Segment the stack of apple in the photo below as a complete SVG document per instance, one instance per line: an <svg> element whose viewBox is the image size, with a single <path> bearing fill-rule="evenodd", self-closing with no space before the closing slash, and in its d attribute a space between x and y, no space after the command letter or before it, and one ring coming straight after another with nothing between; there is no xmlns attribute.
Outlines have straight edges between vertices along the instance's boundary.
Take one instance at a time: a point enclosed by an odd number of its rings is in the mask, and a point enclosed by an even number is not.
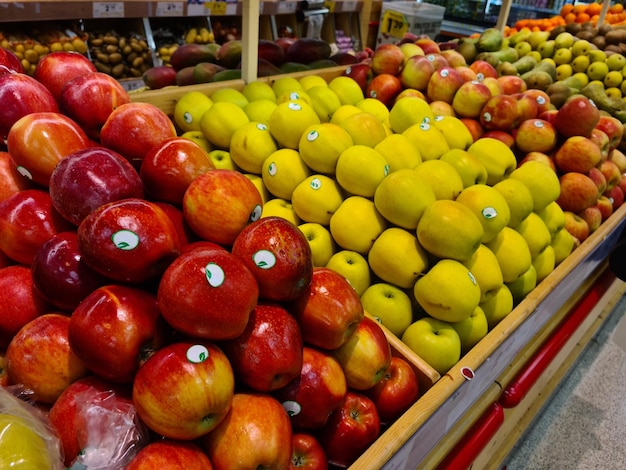
<svg viewBox="0 0 626 470"><path fill-rule="evenodd" d="M362 302L345 277L328 268L313 266L310 243L298 227L281 217L262 217L262 198L256 186L239 171L217 168L204 150L190 139L178 137L171 119L153 104L131 102L124 90L79 54L47 54L34 78L4 66L0 80L0 94L4 106L0 121L6 151L0 152L0 344L4 364L1 384L27 396L49 414L50 422L58 432L67 467L77 464L115 468L152 468L182 458L186 468L319 468L348 466L396 419L419 398L418 374L408 360L393 352L385 329L365 313Z"/></svg>

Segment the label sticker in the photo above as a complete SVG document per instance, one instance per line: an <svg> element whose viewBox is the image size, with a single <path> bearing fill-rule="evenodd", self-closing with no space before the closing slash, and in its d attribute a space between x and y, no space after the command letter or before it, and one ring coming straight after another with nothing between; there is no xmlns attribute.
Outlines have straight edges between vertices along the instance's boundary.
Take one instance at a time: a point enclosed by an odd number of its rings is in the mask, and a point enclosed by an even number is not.
<svg viewBox="0 0 626 470"><path fill-rule="evenodd" d="M139 244L139 236L135 232L128 230L120 230L112 235L111 238L113 242L117 248L122 250L129 251L135 249Z"/></svg>
<svg viewBox="0 0 626 470"><path fill-rule="evenodd" d="M225 274L222 268L217 264L213 262L209 262L205 267L205 276L208 283L212 287L218 287L222 285L225 280Z"/></svg>
<svg viewBox="0 0 626 470"><path fill-rule="evenodd" d="M276 265L276 257L272 251L266 250L258 250L253 256L253 260L257 267L264 269L270 269Z"/></svg>
<svg viewBox="0 0 626 470"><path fill-rule="evenodd" d="M201 363L208 359L209 355L209 352L206 346L197 344L189 347L186 353L186 356L189 362L194 363Z"/></svg>

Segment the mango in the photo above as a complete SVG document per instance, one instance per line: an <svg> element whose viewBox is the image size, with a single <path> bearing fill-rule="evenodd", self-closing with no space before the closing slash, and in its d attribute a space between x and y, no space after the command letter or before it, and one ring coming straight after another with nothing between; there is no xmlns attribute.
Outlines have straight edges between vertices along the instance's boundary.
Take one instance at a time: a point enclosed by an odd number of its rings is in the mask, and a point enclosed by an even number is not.
<svg viewBox="0 0 626 470"><path fill-rule="evenodd" d="M281 73L277 65L263 58L259 57L258 60L257 72L257 76L262 77L277 75Z"/></svg>
<svg viewBox="0 0 626 470"><path fill-rule="evenodd" d="M217 62L225 68L228 69L235 69L239 65L241 61L242 51L243 44L241 40L231 40L226 42L222 45L218 51L217 56Z"/></svg>
<svg viewBox="0 0 626 470"><path fill-rule="evenodd" d="M212 82L217 82L224 81L241 79L241 69L225 69L216 73L213 77Z"/></svg>
<svg viewBox="0 0 626 470"><path fill-rule="evenodd" d="M173 67L163 65L152 67L146 70L142 76L142 80L147 87L151 89L159 89L168 86L172 86L176 85L176 71Z"/></svg>
<svg viewBox="0 0 626 470"><path fill-rule="evenodd" d="M208 62L202 62L194 66L193 75L194 82L197 84L204 83L208 83L212 81L215 74L220 71L226 69L220 65L214 63Z"/></svg>
<svg viewBox="0 0 626 470"><path fill-rule="evenodd" d="M193 75L195 66L190 66L179 69L176 73L176 85L179 86L193 85L195 82Z"/></svg>
<svg viewBox="0 0 626 470"><path fill-rule="evenodd" d="M309 38L300 38L290 45L286 52L286 61L306 64L323 59L328 59L332 53L330 45L325 41L319 39Z"/></svg>
<svg viewBox="0 0 626 470"><path fill-rule="evenodd" d="M290 73L311 70L311 67L303 63L295 62L288 61L281 65L279 69L281 73Z"/></svg>
<svg viewBox="0 0 626 470"><path fill-rule="evenodd" d="M359 62L356 56L347 52L339 52L333 55L329 58L337 65L349 65L354 64Z"/></svg>
<svg viewBox="0 0 626 470"><path fill-rule="evenodd" d="M271 40L259 39L258 42L258 58L267 61L275 66L279 66L286 61L285 54L285 50L278 44Z"/></svg>
<svg viewBox="0 0 626 470"><path fill-rule="evenodd" d="M173 53L170 60L171 66L177 71L190 66L194 66L199 63L204 62L216 62L216 56L213 48L203 44L182 44Z"/></svg>

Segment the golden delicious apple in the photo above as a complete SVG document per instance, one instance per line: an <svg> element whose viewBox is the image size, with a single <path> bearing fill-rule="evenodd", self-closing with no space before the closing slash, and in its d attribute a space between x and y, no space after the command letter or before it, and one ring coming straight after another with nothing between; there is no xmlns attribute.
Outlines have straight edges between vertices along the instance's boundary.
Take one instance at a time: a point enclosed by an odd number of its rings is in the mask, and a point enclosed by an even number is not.
<svg viewBox="0 0 626 470"><path fill-rule="evenodd" d="M0 454L0 464L5 468L51 469L57 467L58 462L51 462L55 455L52 444L49 449L44 438L46 429L30 416L26 410L21 409L19 403L13 403L14 397L10 396L3 399L4 406L17 408L14 414L4 412L0 417L0 430L2 437L2 450Z"/></svg>
<svg viewBox="0 0 626 470"><path fill-rule="evenodd" d="M454 116L444 116L440 115L435 117L433 122L436 128L441 131L448 144L450 149L456 149L465 150L471 146L474 140L466 125L458 118Z"/></svg>
<svg viewBox="0 0 626 470"><path fill-rule="evenodd" d="M421 156L417 145L405 136L401 134L392 133L383 139L383 140L373 148L383 155L389 164L389 172L391 173L404 168L413 169L422 162Z"/></svg>
<svg viewBox="0 0 626 470"><path fill-rule="evenodd" d="M448 258L461 261L469 260L480 245L483 234L483 227L472 211L462 204L452 200L443 200L436 201L427 207L419 221L416 231L418 239L423 248L433 255L440 258Z"/></svg>
<svg viewBox="0 0 626 470"><path fill-rule="evenodd" d="M373 148L363 145L356 144L343 151L337 161L335 172L335 176L336 180L339 184L347 193L372 199L377 187L389 173L389 166L387 160L377 151Z"/></svg>
<svg viewBox="0 0 626 470"><path fill-rule="evenodd" d="M428 254L421 246L413 233L399 227L389 227L382 232L374 242L368 254L367 260L372 271L382 280L403 288L412 288L420 275L427 270L429 263Z"/></svg>
<svg viewBox="0 0 626 470"><path fill-rule="evenodd" d="M310 126L303 134L300 140L298 150L303 160L313 171L328 175L334 175L336 164L340 154L345 150L353 145L352 138L348 132L339 125L330 123L321 123Z"/></svg>
<svg viewBox="0 0 626 470"><path fill-rule="evenodd" d="M263 163L271 154L278 150L278 146L267 125L257 122L248 122L235 130L231 138L229 149L231 157L237 166L244 171L256 174L260 174Z"/></svg>
<svg viewBox="0 0 626 470"><path fill-rule="evenodd" d="M341 250L334 253L327 262L326 267L335 271L344 276L359 296L369 287L371 280L371 274L369 265L365 257L359 253L349 250Z"/></svg>
<svg viewBox="0 0 626 470"><path fill-rule="evenodd" d="M549 244L540 254L533 259L532 263L535 269L537 278L537 283L539 283L548 275L554 270L556 264L555 253L554 248Z"/></svg>
<svg viewBox="0 0 626 470"><path fill-rule="evenodd" d="M426 317L418 320L411 324L405 331L401 339L407 346L423 359L435 370L442 376L461 359L461 343L457 332L448 322L442 321L430 317Z"/></svg>
<svg viewBox="0 0 626 470"><path fill-rule="evenodd" d="M395 102L390 111L389 118L389 124L394 133L401 134L410 127L416 124L420 124L426 120L429 122L433 121L435 116L427 101L418 97L404 97Z"/></svg>
<svg viewBox="0 0 626 470"><path fill-rule="evenodd" d="M318 174L313 174L296 186L291 197L291 202L298 216L305 222L315 222L324 225L328 225L332 216L344 200L344 195L343 191L339 185L334 179L324 175Z"/></svg>
<svg viewBox="0 0 626 470"><path fill-rule="evenodd" d="M430 121L425 121L412 125L401 133L414 142L418 148L423 161L440 159L439 158L450 149L449 145L442 132Z"/></svg>
<svg viewBox="0 0 626 470"><path fill-rule="evenodd" d="M549 204L543 209L536 212L542 219L548 228L552 238L559 230L565 226L565 216L563 211L559 204L555 200Z"/></svg>
<svg viewBox="0 0 626 470"><path fill-rule="evenodd" d="M533 264L531 264L527 270L515 280L506 284L510 291L516 304L523 300L527 294L528 294L537 286L537 273Z"/></svg>
<svg viewBox="0 0 626 470"><path fill-rule="evenodd" d="M483 236L480 242L485 243L493 239L500 230L509 224L510 218L510 210L507 202L500 192L490 186L483 184L477 184L463 189L456 199L456 201L468 207L477 217L483 227Z"/></svg>
<svg viewBox="0 0 626 470"><path fill-rule="evenodd" d="M474 156L464 150L456 149L451 149L439 158L440 160L445 161L453 165L461 177L464 188L476 184L486 184L487 178L487 171L483 164Z"/></svg>
<svg viewBox="0 0 626 470"><path fill-rule="evenodd" d="M328 228L318 223L306 222L308 223L303 223L298 226L307 239L312 253L312 261L314 267L322 267L326 266L327 262L336 251L336 246Z"/></svg>
<svg viewBox="0 0 626 470"><path fill-rule="evenodd" d="M310 176L311 172L309 168L304 162L299 152L295 150L287 148L282 148L272 153L266 158L262 164L260 173L266 188L273 196L289 200L296 186Z"/></svg>
<svg viewBox="0 0 626 470"><path fill-rule="evenodd" d="M273 198L264 203L262 209L261 218L276 216L281 217L290 221L295 225L299 225L303 222L299 217L290 201L282 198Z"/></svg>
<svg viewBox="0 0 626 470"><path fill-rule="evenodd" d="M255 186L259 192L261 196L262 202L264 203L271 199L272 197L265 185L261 176L256 174L248 173L243 173Z"/></svg>
<svg viewBox="0 0 626 470"><path fill-rule="evenodd" d="M372 200L359 196L349 196L344 200L331 217L329 222L330 232L338 246L344 249L355 251L364 255L367 254L376 239L387 227L388 223L376 208Z"/></svg>
<svg viewBox="0 0 626 470"><path fill-rule="evenodd" d="M486 183L490 186L492 186L506 178L515 170L517 163L516 157L510 147L500 140L490 137L485 137L475 141L467 150L471 154L478 158L485 167L487 171L487 179Z"/></svg>
<svg viewBox="0 0 626 470"><path fill-rule="evenodd" d="M509 283L514 281L520 276L526 272L532 263L532 257L527 242L521 234L512 228L506 226L486 245L495 255L498 260L502 273L504 282Z"/></svg>
<svg viewBox="0 0 626 470"><path fill-rule="evenodd" d="M574 237L564 228L563 228L558 231L552 236L551 245L553 247L555 255L555 265L560 264L563 260L569 256L574 249L576 244Z"/></svg>
<svg viewBox="0 0 626 470"><path fill-rule="evenodd" d="M341 105L341 101L334 91L329 88L327 84L322 85L317 85L310 88L306 91L310 99L310 103L322 123L329 123L333 114Z"/></svg>
<svg viewBox="0 0 626 470"><path fill-rule="evenodd" d="M557 200L560 194L560 185L558 175L548 166L537 161L528 161L517 168L510 174L510 178L522 181L529 189L532 195L534 204L533 211L539 211L552 202Z"/></svg>
<svg viewBox="0 0 626 470"><path fill-rule="evenodd" d="M520 180L507 178L497 183L492 187L501 193L507 202L510 210L510 220L508 226L514 228L533 211L534 203L532 195L528 187Z"/></svg>
<svg viewBox="0 0 626 470"><path fill-rule="evenodd" d="M361 111L345 118L339 125L347 131L351 136L355 145L363 145L373 148L388 135L387 131L384 124L374 115L367 112Z"/></svg>
<svg viewBox="0 0 626 470"><path fill-rule="evenodd" d="M493 329L496 325L512 311L514 306L513 296L506 284L503 284L490 298L479 304L487 319L489 330Z"/></svg>
<svg viewBox="0 0 626 470"><path fill-rule="evenodd" d="M413 321L412 302L408 294L403 290L392 284L384 282L378 282L367 287L360 297L364 310L388 329L391 333L400 338L406 329Z"/></svg>
<svg viewBox="0 0 626 470"><path fill-rule="evenodd" d="M209 156L214 164L216 168L235 170L239 170L239 169L232 159L229 151L218 149L214 149L209 152Z"/></svg>
<svg viewBox="0 0 626 470"><path fill-rule="evenodd" d="M514 229L523 236L527 243L531 254L532 259L536 258L551 242L551 235L548 228L541 217L536 212L532 212Z"/></svg>
<svg viewBox="0 0 626 470"><path fill-rule="evenodd" d="M495 254L485 245L481 244L471 258L463 263L473 274L481 291L481 302L483 302L496 293L504 281L501 269Z"/></svg>
<svg viewBox="0 0 626 470"><path fill-rule="evenodd" d="M461 321L470 316L480 302L481 292L476 280L472 273L461 262L451 259L440 259L426 273L418 279L414 286L414 296L418 303L429 315L442 321L453 322Z"/></svg>
<svg viewBox="0 0 626 470"><path fill-rule="evenodd" d="M469 317L459 322L450 323L451 325L459 335L461 342L461 354L464 355L470 350L482 339L487 335L489 328L487 318L481 307L477 306Z"/></svg>
<svg viewBox="0 0 626 470"><path fill-rule="evenodd" d="M176 103L174 108L173 119L182 132L201 131L199 123L201 118L205 111L209 109L214 103L208 95L199 91L191 91L183 94Z"/></svg>
<svg viewBox="0 0 626 470"><path fill-rule="evenodd" d="M455 167L451 164L440 159L428 160L423 162L414 168L414 172L431 186L434 192L436 199L441 200L454 200L460 194L463 189L463 182Z"/></svg>
<svg viewBox="0 0 626 470"><path fill-rule="evenodd" d="M420 176L412 169L404 168L391 173L379 183L374 194L374 203L381 214L390 222L402 228L414 230L425 209L436 200L435 193L429 183Z"/></svg>

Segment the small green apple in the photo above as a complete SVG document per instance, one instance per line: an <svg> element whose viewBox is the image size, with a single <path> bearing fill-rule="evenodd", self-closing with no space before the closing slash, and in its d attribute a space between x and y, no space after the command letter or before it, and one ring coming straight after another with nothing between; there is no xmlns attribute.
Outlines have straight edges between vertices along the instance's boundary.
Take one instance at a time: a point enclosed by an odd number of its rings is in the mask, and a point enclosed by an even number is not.
<svg viewBox="0 0 626 470"><path fill-rule="evenodd" d="M408 294L403 290L392 284L384 282L378 282L367 287L360 297L364 310L378 321L399 339L413 321L412 303Z"/></svg>
<svg viewBox="0 0 626 470"><path fill-rule="evenodd" d="M371 280L371 274L369 265L365 257L359 253L349 250L339 250L332 255L327 262L326 267L335 271L344 276L359 296L369 287Z"/></svg>
<svg viewBox="0 0 626 470"><path fill-rule="evenodd" d="M355 251L364 255L368 253L377 237L387 228L388 223L376 208L374 202L367 198L360 196L348 196L341 204L330 218L329 226L331 234L337 245L344 249Z"/></svg>
<svg viewBox="0 0 626 470"><path fill-rule="evenodd" d="M590 64L590 60L588 55L577 55L573 60L571 64L574 73L585 73Z"/></svg>
<svg viewBox="0 0 626 470"><path fill-rule="evenodd" d="M487 319L489 330L493 329L496 325L512 311L514 307L513 297L508 287L504 283L490 298L479 304Z"/></svg>
<svg viewBox="0 0 626 470"><path fill-rule="evenodd" d="M260 173L266 188L273 196L285 199L290 200L295 187L310 176L311 172L309 168L304 162L299 152L295 150L287 148L282 148L273 152L265 159L261 165Z"/></svg>
<svg viewBox="0 0 626 470"><path fill-rule="evenodd" d="M209 156L213 162L216 168L220 169L224 169L237 170L239 169L232 159L229 152L225 150L219 149L215 149L209 152Z"/></svg>
<svg viewBox="0 0 626 470"><path fill-rule="evenodd" d="M331 177L319 174L315 174L308 177L294 188L291 199L291 202L298 216L305 222L313 222L328 225L331 217L344 200L344 196L343 191L337 182Z"/></svg>
<svg viewBox="0 0 626 470"><path fill-rule="evenodd" d="M411 324L404 332L401 339L407 346L431 366L435 370L442 375L448 372L461 358L461 341L457 332L449 323L429 317L424 317Z"/></svg>
<svg viewBox="0 0 626 470"><path fill-rule="evenodd" d="M571 45L571 50L573 57L587 56L591 48L591 43L584 39L578 39Z"/></svg>
<svg viewBox="0 0 626 470"><path fill-rule="evenodd" d="M612 54L607 58L606 63L610 71L621 71L626 65L626 58L621 54Z"/></svg>
<svg viewBox="0 0 626 470"><path fill-rule="evenodd" d="M327 262L336 251L336 246L328 228L318 223L307 222L299 225L299 228L307 239L311 248L312 256L312 260L314 267L321 267L326 266Z"/></svg>
<svg viewBox="0 0 626 470"><path fill-rule="evenodd" d="M487 319L485 314L480 306L477 306L470 316L459 322L451 323L451 325L455 330L459 336L461 341L461 354L464 355L470 350L481 340L487 335L489 329Z"/></svg>
<svg viewBox="0 0 626 470"><path fill-rule="evenodd" d="M569 49L574 43L575 39L576 39L574 35L566 31L560 33L554 38L555 44L555 48L559 49L561 48L565 48Z"/></svg>
<svg viewBox="0 0 626 470"><path fill-rule="evenodd" d="M187 131L180 135L183 138L185 138L193 141L208 153L214 150L213 146L201 131Z"/></svg>

